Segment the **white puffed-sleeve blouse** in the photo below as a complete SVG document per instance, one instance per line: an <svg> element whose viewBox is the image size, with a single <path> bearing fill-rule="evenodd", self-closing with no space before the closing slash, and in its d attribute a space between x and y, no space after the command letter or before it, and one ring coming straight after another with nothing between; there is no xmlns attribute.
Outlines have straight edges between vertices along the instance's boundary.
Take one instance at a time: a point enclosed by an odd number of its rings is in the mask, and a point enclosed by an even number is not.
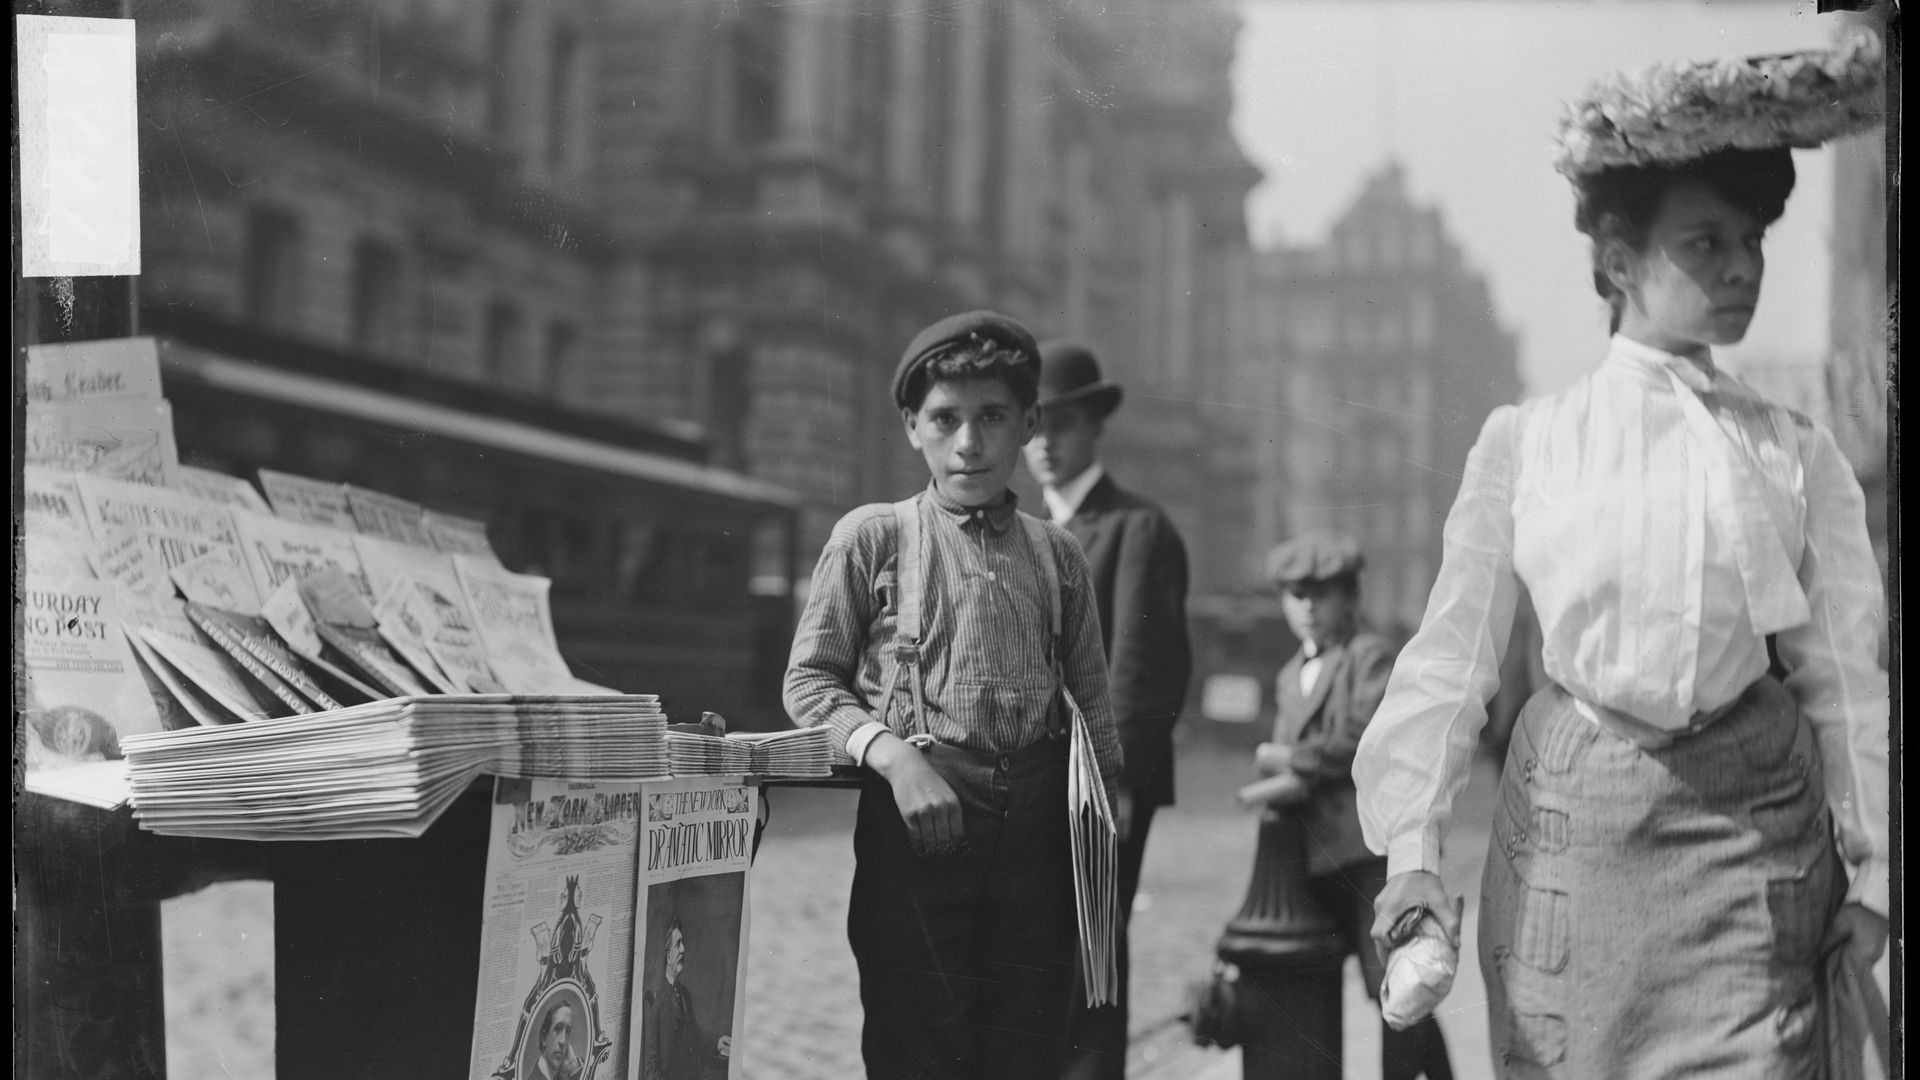
<svg viewBox="0 0 1920 1080"><path fill-rule="evenodd" d="M1576 699L1584 716L1644 745L1657 746L1700 724L1768 670L1767 635L1791 674L1785 683L1815 731L1842 853L1854 870L1848 897L1884 915L1888 908L1888 680L1877 659L1885 596L1866 530L1862 491L1828 431L1763 399L1700 356L1688 360L1617 336L1600 368L1561 393L1493 412L1474 446L1444 532L1444 557L1420 630L1402 652L1354 762L1362 827L1370 847L1389 856L1390 872L1438 869L1440 847L1498 676L1522 581L1532 597L1543 634L1545 672Z"/></svg>

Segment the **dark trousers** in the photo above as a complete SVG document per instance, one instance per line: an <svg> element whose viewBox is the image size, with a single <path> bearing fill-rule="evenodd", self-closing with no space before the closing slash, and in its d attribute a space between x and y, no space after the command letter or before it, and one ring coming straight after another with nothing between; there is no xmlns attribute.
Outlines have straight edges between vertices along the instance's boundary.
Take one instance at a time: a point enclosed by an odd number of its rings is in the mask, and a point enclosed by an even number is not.
<svg viewBox="0 0 1920 1080"><path fill-rule="evenodd" d="M1308 888L1321 909L1339 923L1348 951L1360 957L1363 982L1370 999L1377 1003L1384 974L1384 962L1372 945L1371 928L1375 918L1374 901L1387 882L1387 859L1378 856L1307 877ZM1432 1016L1403 1031L1395 1031L1382 1020L1382 1080L1412 1080L1423 1075L1429 1080L1453 1080L1442 1030Z"/></svg>
<svg viewBox="0 0 1920 1080"><path fill-rule="evenodd" d="M862 1050L868 1076L877 1080L1051 1078L1057 1069L1078 939L1067 820L1067 743L1058 740L1000 757L937 744L925 751L931 763L962 800L965 845L957 853L915 855L888 783L871 776L862 790L855 835L856 867L849 912L849 938L859 971L864 1018Z"/></svg>
<svg viewBox="0 0 1920 1080"><path fill-rule="evenodd" d="M1129 1038L1129 982L1130 970L1128 932L1132 908L1139 884L1147 838L1157 806L1135 804L1131 834L1118 844L1117 900L1121 919L1116 942L1119 996L1115 1004L1092 1009L1086 1005L1084 987L1077 964L1069 1001L1068 1045L1061 1075L1066 1080L1121 1080L1125 1074L1125 1061Z"/></svg>

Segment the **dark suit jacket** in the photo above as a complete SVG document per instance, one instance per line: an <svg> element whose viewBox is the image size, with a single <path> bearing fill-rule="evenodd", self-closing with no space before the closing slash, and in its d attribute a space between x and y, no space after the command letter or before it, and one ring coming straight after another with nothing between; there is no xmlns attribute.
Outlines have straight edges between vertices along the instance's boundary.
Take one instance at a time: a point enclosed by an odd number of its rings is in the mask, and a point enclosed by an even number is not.
<svg viewBox="0 0 1920 1080"><path fill-rule="evenodd" d="M691 998L683 983L664 984L644 994L643 1003L645 1009L642 1036L646 1043L641 1080L702 1080L710 1063L725 1062L718 1052L718 1035L702 1026L694 1015Z"/></svg>
<svg viewBox="0 0 1920 1080"><path fill-rule="evenodd" d="M1110 698L1123 751L1125 781L1140 805L1159 806L1174 802L1171 730L1186 699L1192 664L1185 607L1188 582L1186 549L1168 517L1156 504L1118 488L1109 474L1094 485L1066 527L1079 541L1090 565L1109 670Z"/></svg>
<svg viewBox="0 0 1920 1080"><path fill-rule="evenodd" d="M1299 810L1307 833L1309 872L1318 873L1374 857L1363 841L1358 818L1356 791L1351 776L1354 754L1365 728L1382 701L1394 660L1394 649L1383 637L1363 631L1355 634L1347 643L1327 649L1311 697L1301 695L1300 672L1306 657L1304 650L1296 653L1277 676L1276 695L1278 706L1273 742L1293 747L1292 769L1309 782L1312 794Z"/></svg>

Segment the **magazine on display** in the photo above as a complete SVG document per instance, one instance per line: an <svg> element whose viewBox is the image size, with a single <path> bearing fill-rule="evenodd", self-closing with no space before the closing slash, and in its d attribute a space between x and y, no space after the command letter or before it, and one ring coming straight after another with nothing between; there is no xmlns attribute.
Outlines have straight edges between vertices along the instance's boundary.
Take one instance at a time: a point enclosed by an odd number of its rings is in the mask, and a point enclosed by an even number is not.
<svg viewBox="0 0 1920 1080"><path fill-rule="evenodd" d="M381 639L437 691L443 693L467 693L470 689L446 673L429 650L427 640L427 615L410 578L393 581L373 610Z"/></svg>
<svg viewBox="0 0 1920 1080"><path fill-rule="evenodd" d="M514 573L478 557L459 555L452 557L492 673L509 692L523 694L570 692L579 684L560 654L553 627L549 600L550 580L544 577Z"/></svg>
<svg viewBox="0 0 1920 1080"><path fill-rule="evenodd" d="M628 1077L638 1079L743 1075L738 1039L745 1031L745 992L751 865L760 791L737 776L679 778L643 787L643 822L634 923L640 942L635 954Z"/></svg>
<svg viewBox="0 0 1920 1080"><path fill-rule="evenodd" d="M634 909L642 820L641 785L496 779L487 861L479 977L468 1080L617 1080L628 1076L629 992L634 954Z"/></svg>
<svg viewBox="0 0 1920 1080"><path fill-rule="evenodd" d="M321 711L343 708L343 704L325 691L284 645L263 616L246 616L189 602L186 607L189 618L210 638L251 673L257 664L294 693L293 703L297 712Z"/></svg>
<svg viewBox="0 0 1920 1080"><path fill-rule="evenodd" d="M175 471L172 487L198 498L235 508L270 515L273 511L264 498L254 486L242 478L211 470L181 464Z"/></svg>
<svg viewBox="0 0 1920 1080"><path fill-rule="evenodd" d="M88 566L87 554L92 544L92 532L85 515L76 474L28 464L23 470L23 501L20 519L25 572L84 576Z"/></svg>
<svg viewBox="0 0 1920 1080"><path fill-rule="evenodd" d="M345 490L349 511L360 533L431 549L433 542L422 521L426 508L419 503L352 485L342 485Z"/></svg>
<svg viewBox="0 0 1920 1080"><path fill-rule="evenodd" d="M323 571L296 579L299 595L311 614L313 627L330 659L389 696L425 695L433 692L421 676L390 648L379 632L377 619L353 581L340 571Z"/></svg>
<svg viewBox="0 0 1920 1080"><path fill-rule="evenodd" d="M352 533L358 530L348 505L346 490L343 484L322 481L261 467L256 474L275 515L290 521L329 527Z"/></svg>
<svg viewBox="0 0 1920 1080"><path fill-rule="evenodd" d="M364 598L371 600L376 594L369 584L355 547L355 535L332 528L288 520L267 514L235 510L233 516L251 577L261 597L271 596L284 582L329 570L344 573Z"/></svg>
<svg viewBox="0 0 1920 1080"><path fill-rule="evenodd" d="M27 347L26 393L29 404L103 397L141 397L158 400L161 396L161 381L156 341L144 337L33 345Z"/></svg>
<svg viewBox="0 0 1920 1080"><path fill-rule="evenodd" d="M390 601L398 606L397 614L413 625L426 651L445 674L460 685L457 692L492 693L506 690L493 674L451 555L372 536L355 537L355 545L372 590L387 604L390 590L404 585L402 592Z"/></svg>
<svg viewBox="0 0 1920 1080"><path fill-rule="evenodd" d="M205 725L265 719L280 711L277 698L248 676L228 654L205 635L187 614L186 604L171 595L146 597L122 595L124 623L137 650L169 687L191 688L183 695L177 693L183 706Z"/></svg>
<svg viewBox="0 0 1920 1080"><path fill-rule="evenodd" d="M422 524L436 549L445 554L461 554L483 558L497 564L499 559L487 535L485 523L479 520L435 511L427 510L422 518Z"/></svg>
<svg viewBox="0 0 1920 1080"><path fill-rule="evenodd" d="M189 594L189 598L248 614L258 613L261 598L253 586L230 508L169 489L82 475L77 484L91 532L96 538L124 528L138 531L172 571L185 571L190 581L207 584L206 596Z"/></svg>
<svg viewBox="0 0 1920 1080"><path fill-rule="evenodd" d="M88 558L95 575L104 580L114 581L130 592L143 597L171 595L172 584L166 565L137 529L119 529L104 536L91 545Z"/></svg>
<svg viewBox="0 0 1920 1080"><path fill-rule="evenodd" d="M282 642L303 661L333 690L336 697L358 704L379 699L388 695L328 657L328 648L320 636L312 614L301 595L298 580L288 579L264 602L262 616Z"/></svg>
<svg viewBox="0 0 1920 1080"><path fill-rule="evenodd" d="M29 404L25 420L25 463L148 485L169 485L179 462L170 406L165 400L134 397L102 397Z"/></svg>
<svg viewBox="0 0 1920 1080"><path fill-rule="evenodd" d="M179 468L170 407L162 397L157 352L153 338L136 338L29 346L27 350L25 463L155 485L173 482Z"/></svg>
<svg viewBox="0 0 1920 1080"><path fill-rule="evenodd" d="M93 578L67 575L28 575L20 592L21 672L17 705L24 727L27 790L57 794L111 809L124 801L124 791L110 785L94 798L45 784L47 775L87 765L88 775L109 779L124 768L122 742L127 736L160 731L163 720L121 627L116 585Z"/></svg>

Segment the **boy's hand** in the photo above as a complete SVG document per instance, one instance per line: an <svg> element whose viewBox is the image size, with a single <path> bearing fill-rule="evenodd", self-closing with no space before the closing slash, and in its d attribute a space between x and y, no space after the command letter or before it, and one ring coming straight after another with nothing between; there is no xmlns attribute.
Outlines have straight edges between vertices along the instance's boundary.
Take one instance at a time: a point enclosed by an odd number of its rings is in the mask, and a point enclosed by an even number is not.
<svg viewBox="0 0 1920 1080"><path fill-rule="evenodd" d="M1117 839L1123 842L1129 839L1132 832L1134 816L1134 798L1131 790L1123 781L1116 785L1115 800L1112 809Z"/></svg>
<svg viewBox="0 0 1920 1080"><path fill-rule="evenodd" d="M1405 911L1416 907L1426 907L1439 923L1448 941L1455 949L1459 949L1464 898L1449 898L1440 877L1430 871L1405 871L1391 877L1375 901L1376 917L1370 932L1378 955L1384 961L1393 949L1388 935Z"/></svg>
<svg viewBox="0 0 1920 1080"><path fill-rule="evenodd" d="M1256 747L1255 754L1256 765L1263 776L1272 776L1285 772L1290 768L1293 754L1291 746L1270 742L1263 742Z"/></svg>
<svg viewBox="0 0 1920 1080"><path fill-rule="evenodd" d="M1870 967L1877 962L1885 949L1889 934L1889 923L1887 919L1861 904L1850 902L1841 906L1831 923L1821 947L1823 953L1831 949L1843 946L1851 950L1864 966Z"/></svg>
<svg viewBox="0 0 1920 1080"><path fill-rule="evenodd" d="M1300 775L1289 770L1272 777L1245 786L1238 790L1237 798L1243 809L1253 810L1268 807L1290 807L1306 801L1310 793L1308 785Z"/></svg>
<svg viewBox="0 0 1920 1080"><path fill-rule="evenodd" d="M876 738L867 750L866 763L888 781L915 851L919 854L949 850L962 839L964 833L960 803L954 790L931 766L916 747L890 732Z"/></svg>

